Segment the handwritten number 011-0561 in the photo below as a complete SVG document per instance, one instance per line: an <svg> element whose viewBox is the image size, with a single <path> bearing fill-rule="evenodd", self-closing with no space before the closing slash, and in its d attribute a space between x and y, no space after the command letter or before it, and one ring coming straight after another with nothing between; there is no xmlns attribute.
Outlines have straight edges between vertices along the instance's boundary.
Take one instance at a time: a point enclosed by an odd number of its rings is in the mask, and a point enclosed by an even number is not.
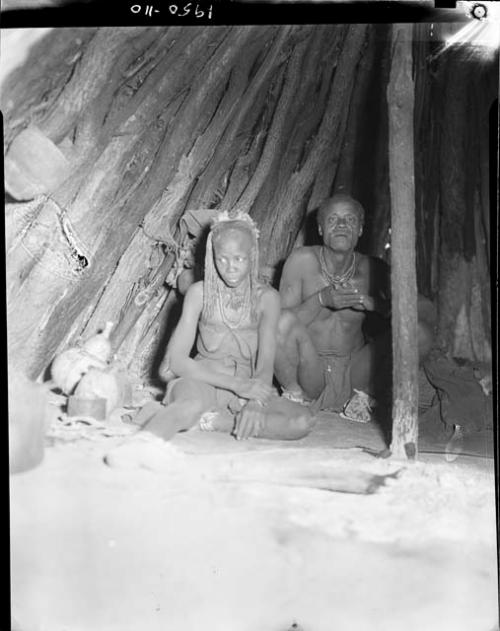
<svg viewBox="0 0 500 631"><path fill-rule="evenodd" d="M197 18L202 18L206 15L207 19L212 19L212 4L206 7L202 7L198 4L188 3L184 5L169 4L168 9L171 15L175 15L181 17L185 17L192 14ZM130 7L130 11L134 14L139 14L143 12L147 16L152 17L154 12L159 14L160 10L155 8L151 5L145 5L135 4Z"/></svg>
<svg viewBox="0 0 500 631"><path fill-rule="evenodd" d="M212 14L212 5L209 5L207 9L200 8L198 4L188 3L182 7L175 4L171 4L167 7L172 15L178 15L182 17L186 16L193 12L193 6L194 8L194 13L195 17L200 18L204 17L205 13L207 14L207 18L211 20Z"/></svg>

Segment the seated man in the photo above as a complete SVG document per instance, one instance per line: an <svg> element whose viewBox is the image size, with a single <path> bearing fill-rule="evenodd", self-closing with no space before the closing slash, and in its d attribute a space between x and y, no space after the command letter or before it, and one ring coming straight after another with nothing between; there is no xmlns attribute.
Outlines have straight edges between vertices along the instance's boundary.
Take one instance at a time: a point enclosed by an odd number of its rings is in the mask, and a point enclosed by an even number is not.
<svg viewBox="0 0 500 631"><path fill-rule="evenodd" d="M317 224L324 245L299 248L293 251L284 266L280 286L281 303L283 309L279 325L279 335L275 366L275 374L283 389L283 395L295 401L311 401L313 410L326 409L341 411L349 418L365 422L371 419L371 408L376 401L386 407L390 406L390 391L392 375L391 360L391 338L389 325L390 307L390 278L388 265L380 259L363 255L354 250L363 231L364 211L361 205L348 195L338 194L322 203L318 211ZM363 326L367 313L375 313L387 320L385 330L371 341L366 339ZM430 350L431 328L421 323L419 325L419 347L421 354ZM429 303L423 307L429 311Z"/></svg>
<svg viewBox="0 0 500 631"><path fill-rule="evenodd" d="M163 403L155 402L148 404L140 411L136 422L143 425L143 429L167 440L177 432L191 428L199 423L201 429L232 432L238 440L253 437L272 439L298 439L308 434L312 426L312 416L309 410L278 395L272 387L273 370L280 306L278 291L258 282L258 231L249 216L244 214L235 215L221 214L215 222L207 240L204 281L192 284L185 295L181 318L170 340L160 371L162 378L169 382ZM196 339L197 353L193 360L189 355Z"/></svg>

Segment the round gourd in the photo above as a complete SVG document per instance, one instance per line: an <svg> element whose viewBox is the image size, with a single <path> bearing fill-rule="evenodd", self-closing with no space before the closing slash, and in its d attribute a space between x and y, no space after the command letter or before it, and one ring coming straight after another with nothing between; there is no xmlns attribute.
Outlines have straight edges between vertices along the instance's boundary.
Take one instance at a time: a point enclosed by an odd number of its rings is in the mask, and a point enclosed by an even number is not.
<svg viewBox="0 0 500 631"><path fill-rule="evenodd" d="M110 333L113 326L113 322L107 322L103 331L89 338L82 344L82 348L89 354L96 358L97 358L104 362L108 361L111 355L112 350L109 338Z"/></svg>
<svg viewBox="0 0 500 631"><path fill-rule="evenodd" d="M76 347L72 347L57 355L54 359L51 366L51 374L52 380L57 387L61 389L64 394L69 395L81 378L92 366L101 367L105 367L105 364L99 360L90 356L81 349Z"/></svg>

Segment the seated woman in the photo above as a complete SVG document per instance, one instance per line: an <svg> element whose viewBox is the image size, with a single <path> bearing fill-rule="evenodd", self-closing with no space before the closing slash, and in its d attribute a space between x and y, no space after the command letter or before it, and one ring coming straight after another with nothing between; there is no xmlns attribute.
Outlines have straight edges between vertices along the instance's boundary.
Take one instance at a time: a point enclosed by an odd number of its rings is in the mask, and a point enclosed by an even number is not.
<svg viewBox="0 0 500 631"><path fill-rule="evenodd" d="M258 281L258 230L249 215L221 213L216 219L209 234L206 248L204 281L192 284L185 296L181 318L171 338L159 373L168 383L164 403L152 402L141 410L136 420L147 431L168 440L176 433L199 425L201 429L232 433L238 440L253 437L272 439L298 439L308 434L313 424L312 415L306 407L278 396L272 385L280 302L278 292ZM196 338L198 354L192 359L190 353Z"/></svg>

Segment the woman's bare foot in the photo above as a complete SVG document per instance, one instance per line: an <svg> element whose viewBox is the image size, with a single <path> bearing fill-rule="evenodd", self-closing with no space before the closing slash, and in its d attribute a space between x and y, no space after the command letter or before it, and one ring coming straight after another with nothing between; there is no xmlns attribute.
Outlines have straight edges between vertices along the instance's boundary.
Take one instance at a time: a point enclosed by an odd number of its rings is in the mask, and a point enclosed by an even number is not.
<svg viewBox="0 0 500 631"><path fill-rule="evenodd" d="M293 388L282 389L282 397L294 403L297 403L301 405L306 405L310 403L302 389L299 387Z"/></svg>
<svg viewBox="0 0 500 631"><path fill-rule="evenodd" d="M215 411L210 411L205 413L200 417L199 424L199 428L203 431L215 431L227 433L231 433L234 429L235 419L232 414Z"/></svg>

